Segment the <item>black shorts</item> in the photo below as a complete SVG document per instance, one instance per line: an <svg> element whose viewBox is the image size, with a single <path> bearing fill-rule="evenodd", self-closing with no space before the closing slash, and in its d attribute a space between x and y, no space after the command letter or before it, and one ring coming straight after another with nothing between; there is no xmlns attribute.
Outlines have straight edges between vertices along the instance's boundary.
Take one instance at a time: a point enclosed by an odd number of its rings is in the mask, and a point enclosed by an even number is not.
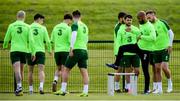
<svg viewBox="0 0 180 101"><path fill-rule="evenodd" d="M26 61L26 54L28 53L22 52L14 51L16 52L10 52L11 63L13 64L18 61L20 61L20 63L24 63L25 65Z"/></svg>
<svg viewBox="0 0 180 101"><path fill-rule="evenodd" d="M139 68L140 64L140 59L138 55L124 55L121 60L120 65L120 67L126 67L126 68L130 67Z"/></svg>
<svg viewBox="0 0 180 101"><path fill-rule="evenodd" d="M34 62L33 62L31 58L31 54L30 53L27 55L27 59L28 65L33 66L36 64L43 64L44 66L45 62L45 53L43 52L36 52L35 57L36 55L36 58Z"/></svg>
<svg viewBox="0 0 180 101"><path fill-rule="evenodd" d="M80 49L76 49L74 50L73 51L74 55L71 57L68 56L68 57L65 64L66 67L72 69L74 65L75 67L76 63L78 63L78 67L81 68L87 68L87 63L88 55L87 50Z"/></svg>
<svg viewBox="0 0 180 101"><path fill-rule="evenodd" d="M169 62L169 54L167 50L165 48L164 50L156 51L154 51L153 60L154 58L154 63L168 62Z"/></svg>
<svg viewBox="0 0 180 101"><path fill-rule="evenodd" d="M56 65L60 66L58 65L64 65L67 58L69 54L69 52L55 52L54 56L56 64Z"/></svg>

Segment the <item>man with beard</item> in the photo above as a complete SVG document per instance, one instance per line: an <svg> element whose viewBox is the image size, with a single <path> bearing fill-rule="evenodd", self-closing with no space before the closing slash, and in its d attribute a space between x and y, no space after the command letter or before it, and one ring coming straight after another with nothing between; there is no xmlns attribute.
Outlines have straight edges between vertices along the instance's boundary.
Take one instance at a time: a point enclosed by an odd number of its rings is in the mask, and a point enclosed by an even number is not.
<svg viewBox="0 0 180 101"><path fill-rule="evenodd" d="M131 44L120 46L119 49L117 57L115 63L111 64L105 64L109 67L113 68L117 68L119 65L119 60L121 60L123 56L124 52L126 52L137 53L137 54L140 58L141 59L142 67L145 79L145 83L144 94L149 94L149 89L150 79L148 67L149 63L149 55L154 48L154 43L156 39L156 33L153 25L147 20L146 13L144 11L140 11L139 13L138 11L137 17L140 25L139 26L141 34L137 39L137 44ZM129 28L125 30L132 31L131 28Z"/></svg>
<svg viewBox="0 0 180 101"><path fill-rule="evenodd" d="M156 16L156 12L152 10L150 10L146 12L147 18L154 26L155 27L157 39L156 38L155 46L153 54L153 60L154 58L153 65L153 70L154 74L153 81L153 93L156 94L161 94L163 92L162 89L162 80L161 69L163 70L165 74L168 79L168 87L167 92L172 92L172 84L171 75L170 71L168 67L169 56L172 50L172 46L173 40L174 35L168 24L164 21L163 20L159 20Z"/></svg>
<svg viewBox="0 0 180 101"><path fill-rule="evenodd" d="M117 35L118 31L123 24L124 26L124 16L127 14L124 12L119 12L118 17L118 22L115 26L114 31L114 52L115 58L117 56L119 47L119 43L117 43L117 38L118 36ZM121 92L120 87L120 82L119 84L120 78L120 76L119 75L115 75L114 82L115 80L114 84L115 83L114 87L115 85L115 90L114 88L115 92L120 93ZM120 67L115 70L116 73L120 73L124 71L122 70L125 68L120 68Z"/></svg>
<svg viewBox="0 0 180 101"><path fill-rule="evenodd" d="M118 44L118 46L121 46L131 44L136 44L137 42L137 38L140 34L140 32L138 28L132 25L132 16L130 15L126 15L124 18L124 20L125 24L121 26L119 30L118 29L116 44ZM120 63L120 67L121 67L125 68L125 72L127 73L131 73L133 68L134 70L134 71L138 76L139 72L139 68L140 62L138 55L134 53L125 52L123 55L123 57ZM130 88L130 77L128 74L126 77L126 90L128 93L131 89Z"/></svg>

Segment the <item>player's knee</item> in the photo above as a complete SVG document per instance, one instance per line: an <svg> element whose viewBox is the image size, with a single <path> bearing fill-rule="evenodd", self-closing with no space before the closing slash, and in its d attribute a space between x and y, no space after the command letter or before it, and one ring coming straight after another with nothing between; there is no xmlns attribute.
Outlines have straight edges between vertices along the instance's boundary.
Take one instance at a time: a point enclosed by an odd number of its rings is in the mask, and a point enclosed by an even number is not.
<svg viewBox="0 0 180 101"><path fill-rule="evenodd" d="M38 67L39 67L39 71L44 71L44 65L43 64L39 64Z"/></svg>
<svg viewBox="0 0 180 101"><path fill-rule="evenodd" d="M18 68L16 67L20 68L20 61L16 61L18 62L13 63L13 67L16 68Z"/></svg>
<svg viewBox="0 0 180 101"><path fill-rule="evenodd" d="M161 73L161 68L156 68L156 73Z"/></svg>

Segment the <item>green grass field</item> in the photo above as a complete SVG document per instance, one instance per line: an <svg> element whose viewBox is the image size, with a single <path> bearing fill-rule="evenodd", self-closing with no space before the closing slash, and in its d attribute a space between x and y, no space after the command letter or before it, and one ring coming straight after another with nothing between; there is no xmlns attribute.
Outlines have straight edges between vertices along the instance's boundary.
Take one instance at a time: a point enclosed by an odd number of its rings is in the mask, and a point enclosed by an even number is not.
<svg viewBox="0 0 180 101"><path fill-rule="evenodd" d="M113 54L113 50L108 48L110 48L110 44L112 48L112 42L111 44L105 43L107 44L102 43L102 44L99 43L89 44L91 47L88 52L89 52L88 68L90 80L89 89L90 92L104 93L107 92L107 73L109 72L113 72L115 71L106 67L105 68L105 63L112 63L114 59ZM0 92L13 92L13 81L14 83L13 77L13 73L9 57L9 51L4 51L0 50L1 54L0 55L1 64L0 62ZM180 53L178 49L179 44L175 44L173 54L172 53L170 64L170 68L172 72L172 76L173 82L174 92L180 92L180 81L179 76L180 78L179 72L180 68L179 67L179 61ZM51 92L51 82L52 84L55 69L56 69L53 57L52 57L47 54L46 57L47 57L46 61L45 74L46 76L44 88L45 92ZM71 75L68 84L68 91L71 92L81 92L82 90L82 79L80 75L79 71L77 67L74 67L71 73ZM38 71L37 66L34 71L34 92L38 92L39 81L38 78ZM142 71L141 70L140 75L138 81L138 91L140 94L143 90L144 82L143 84L144 79ZM25 67L24 70L24 79L23 83L24 91L28 92L27 72L27 67ZM167 86L167 82L163 72L163 88L164 92L166 92ZM96 49L96 47L104 47L104 48L100 49ZM149 70L151 71L152 68L150 66ZM58 85L58 88L60 88L60 85ZM151 89L152 87L152 83L151 83ZM152 77L152 73L151 72L151 77ZM105 48L107 46L109 47ZM151 81L152 82L152 78L151 80ZM122 83L121 86L122 88ZM93 47L94 44L94 48Z"/></svg>
<svg viewBox="0 0 180 101"><path fill-rule="evenodd" d="M18 97L11 93L10 94L8 93L9 94L0 93L0 100L150 100L148 101L157 100L180 100L180 95L179 93L175 93L159 95L155 95L151 94L149 95L144 95L140 94L136 96L134 96L127 94L116 94L113 96L109 96L106 94L90 93L88 97L79 97L79 93L72 93L71 95L71 93L65 96L59 96L51 94L39 95L41 94L34 94L32 95L24 94L24 96Z"/></svg>
<svg viewBox="0 0 180 101"><path fill-rule="evenodd" d="M157 11L157 16L162 19L165 19L169 23L173 30L175 34L175 39L180 39L180 35L178 34L180 31L179 27L180 19L180 4L179 0L124 0L52 0L7 0L5 1L1 0L0 3L0 37L1 42L4 38L4 35L6 31L9 24L13 22L16 18L15 16L18 10L24 10L27 12L27 16L26 23L31 24L33 20L33 16L37 13L39 13L44 14L46 18L45 23L48 29L49 35L52 30L53 26L57 24L62 21L64 13L70 12L70 13L74 10L79 9L82 13L82 18L84 22L88 25L90 32L89 39L92 40L113 40L113 30L114 26L117 21L117 16L119 12L120 11L124 11L133 15L134 17L134 24L137 25L136 13L141 10L144 10L153 9Z"/></svg>
<svg viewBox="0 0 180 101"><path fill-rule="evenodd" d="M27 13L26 23L30 24L33 22L33 18L34 14L39 13L44 14L46 18L45 23L45 27L46 25L50 36L52 28L57 24L62 21L64 14L71 11L78 9L82 12L82 18L84 22L88 25L90 31L89 36L89 40L113 40L113 30L114 26L117 21L117 15L119 11L124 11L133 15L134 19L134 25L138 26L137 25L136 13L141 10L154 9L157 11L157 16L160 18L167 20L167 21L173 30L175 34L175 39L180 39L180 35L178 34L180 31L179 27L180 19L180 4L179 0L5 0L7 1L0 0L0 40L1 42L4 38L5 33L9 24L15 21L16 17L15 16L18 10L25 10ZM13 69L12 69L9 57L9 51L1 49L2 45L0 43L0 92L12 92L10 93L0 93L0 100L14 100L12 99L21 100L38 100L36 99L45 100L51 99L54 100L135 100L176 100L180 100L180 81L179 76L180 78L179 70L180 72L179 63L180 53L179 48L179 44L174 44L174 49L173 53L171 57L170 66L172 73L174 92L170 94L165 93L159 96L152 95L152 94L148 96L139 94L142 92L144 84L143 82L144 78L142 72L139 77L138 84L138 96L133 96L125 94L117 94L113 97L107 96L107 72L114 72L114 70L106 68L103 64L113 62L114 58L113 53L113 47L112 43L104 43L100 44L98 43L96 44L89 44L89 65L88 69L90 78L89 91L91 92L87 98L81 98L78 96L82 89L82 79L80 75L79 71L77 67L73 68L68 84L68 91L73 92L79 92L77 93L71 93L64 97L60 96L56 96L49 93L43 96L36 94L30 96L26 93L23 97L16 97L12 94L13 90ZM46 79L44 87L45 92L51 92L51 85L55 69L56 69L53 57L51 57L47 54L46 64L45 71ZM28 92L27 67L25 67L23 85L25 93ZM37 76L38 74L37 68L35 68L34 79L34 91L38 92L39 81ZM164 93L166 90L167 82L165 77L163 73L163 87ZM151 87L152 89L152 82ZM151 66L150 69L151 72Z"/></svg>

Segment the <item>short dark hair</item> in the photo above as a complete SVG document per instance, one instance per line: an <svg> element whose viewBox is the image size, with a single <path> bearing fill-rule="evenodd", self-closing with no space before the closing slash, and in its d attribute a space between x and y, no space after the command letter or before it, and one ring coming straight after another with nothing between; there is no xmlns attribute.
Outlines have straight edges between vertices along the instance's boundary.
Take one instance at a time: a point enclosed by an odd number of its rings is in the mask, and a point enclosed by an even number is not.
<svg viewBox="0 0 180 101"><path fill-rule="evenodd" d="M65 14L64 16L64 20L67 19L73 20L72 19L72 15L70 14Z"/></svg>
<svg viewBox="0 0 180 101"><path fill-rule="evenodd" d="M40 18L42 19L46 18L42 15L37 13L34 17L34 20L36 20Z"/></svg>
<svg viewBox="0 0 180 101"><path fill-rule="evenodd" d="M129 18L132 19L133 18L132 15L127 15L123 18L125 19Z"/></svg>
<svg viewBox="0 0 180 101"><path fill-rule="evenodd" d="M146 15L149 14L155 14L157 13L153 10L148 10L147 12L146 10Z"/></svg>
<svg viewBox="0 0 180 101"><path fill-rule="evenodd" d="M80 11L79 10L75 10L75 12L74 10L72 14L73 16L74 17L80 17L81 15Z"/></svg>
<svg viewBox="0 0 180 101"><path fill-rule="evenodd" d="M124 12L119 12L118 17L118 19L122 18L127 14Z"/></svg>

